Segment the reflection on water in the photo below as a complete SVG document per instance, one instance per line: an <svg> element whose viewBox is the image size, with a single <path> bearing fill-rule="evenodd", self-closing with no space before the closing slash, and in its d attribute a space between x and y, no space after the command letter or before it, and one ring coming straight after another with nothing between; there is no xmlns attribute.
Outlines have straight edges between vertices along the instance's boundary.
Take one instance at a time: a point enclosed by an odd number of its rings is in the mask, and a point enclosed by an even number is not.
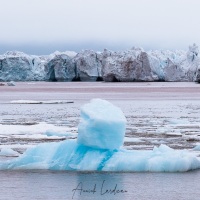
<svg viewBox="0 0 200 200"><path fill-rule="evenodd" d="M71 172L61 172L39 171L0 171L1 182L0 183L0 199L7 200L18 199L22 200L35 199L40 199L67 200L71 199L80 200L91 200L95 199L100 200L122 200L120 199L127 200L134 199L138 200L155 199L191 199L195 200L199 199L200 193L200 186L199 182L200 178L200 170L184 173L93 173Z"/></svg>

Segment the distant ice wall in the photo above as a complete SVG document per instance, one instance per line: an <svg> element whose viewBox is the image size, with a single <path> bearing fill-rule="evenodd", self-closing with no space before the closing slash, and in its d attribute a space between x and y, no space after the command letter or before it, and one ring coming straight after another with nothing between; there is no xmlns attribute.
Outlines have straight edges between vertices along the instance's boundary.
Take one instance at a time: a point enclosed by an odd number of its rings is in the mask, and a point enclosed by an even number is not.
<svg viewBox="0 0 200 200"><path fill-rule="evenodd" d="M145 51L141 48L136 48L134 47L130 50L118 52L110 51L106 49L102 52L95 52L91 50L84 50L79 53L71 52L58 52L45 56L38 56L28 55L21 52L13 51L15 52L8 52L3 55L0 55L0 81L100 81L104 80L109 82L118 81L126 82L139 81L195 81L199 82L199 76L200 60L198 46L195 44L189 47L188 51L173 51L165 50Z"/></svg>

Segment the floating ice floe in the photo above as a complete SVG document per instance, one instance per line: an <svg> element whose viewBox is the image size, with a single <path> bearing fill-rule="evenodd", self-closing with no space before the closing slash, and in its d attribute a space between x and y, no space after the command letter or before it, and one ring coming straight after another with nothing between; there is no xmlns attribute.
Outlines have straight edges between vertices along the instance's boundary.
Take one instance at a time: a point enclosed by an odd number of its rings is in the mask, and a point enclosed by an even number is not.
<svg viewBox="0 0 200 200"><path fill-rule="evenodd" d="M37 135L36 139L39 135L70 135L72 131L76 130L73 128L69 128L61 126L57 126L50 124L44 123L46 122L40 122L42 123L27 126L23 125L6 125L0 124L0 135L6 136L13 135Z"/></svg>
<svg viewBox="0 0 200 200"><path fill-rule="evenodd" d="M10 148L2 148L0 152L0 156L13 157L18 157L20 154L19 153L15 151Z"/></svg>
<svg viewBox="0 0 200 200"><path fill-rule="evenodd" d="M130 142L139 143L144 142L144 141L138 138L126 137L124 138L124 142Z"/></svg>
<svg viewBox="0 0 200 200"><path fill-rule="evenodd" d="M174 150L165 145L161 145L151 150L126 150L122 147L125 131L126 120L121 110L107 101L99 99L95 99L81 108L81 121L78 128L78 140L68 140L60 142L46 143L41 144L29 149L22 155L15 159L8 161L0 162L0 169L39 169L62 170L96 171L120 171L143 172L149 171L154 172L182 172L200 168L200 160L193 153L186 150Z"/></svg>
<svg viewBox="0 0 200 200"><path fill-rule="evenodd" d="M10 101L11 104L63 104L70 103L74 103L73 101L69 101L57 100L43 101L28 100L13 100L15 101Z"/></svg>
<svg viewBox="0 0 200 200"><path fill-rule="evenodd" d="M200 144L196 145L193 149L193 150L198 151L200 151Z"/></svg>

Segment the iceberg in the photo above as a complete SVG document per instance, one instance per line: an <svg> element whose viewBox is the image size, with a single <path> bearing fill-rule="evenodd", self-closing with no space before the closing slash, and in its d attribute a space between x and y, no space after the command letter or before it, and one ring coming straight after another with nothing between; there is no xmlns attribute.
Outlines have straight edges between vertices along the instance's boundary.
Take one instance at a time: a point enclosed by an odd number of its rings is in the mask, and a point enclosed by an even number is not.
<svg viewBox="0 0 200 200"><path fill-rule="evenodd" d="M191 152L184 150L175 150L165 145L161 145L151 150L127 150L122 147L125 132L126 120L121 109L104 100L98 99L94 99L82 107L81 112L81 120L78 129L78 136L77 140L66 140L61 142L47 143L40 144L27 150L25 153L16 158L6 161L0 162L0 169L39 169L58 170L81 171L117 171L121 172L125 171L134 172L183 172L200 168L200 160Z"/></svg>

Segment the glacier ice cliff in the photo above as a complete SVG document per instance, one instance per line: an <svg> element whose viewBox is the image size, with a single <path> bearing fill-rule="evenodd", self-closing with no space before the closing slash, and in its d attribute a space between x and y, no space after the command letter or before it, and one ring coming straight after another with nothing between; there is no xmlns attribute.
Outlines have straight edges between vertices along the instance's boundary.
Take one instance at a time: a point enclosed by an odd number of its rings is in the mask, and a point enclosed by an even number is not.
<svg viewBox="0 0 200 200"><path fill-rule="evenodd" d="M52 81L72 81L75 77L76 76L75 69L75 65L73 62L71 57L63 53L57 53L59 54L55 54L55 56L46 63L45 64L45 76L46 74L45 80Z"/></svg>
<svg viewBox="0 0 200 200"><path fill-rule="evenodd" d="M44 70L44 63L42 59L41 60L39 56L30 56L21 52L17 52L16 51L12 52L8 52L3 55L0 56L0 81L39 81L44 80L45 73Z"/></svg>
<svg viewBox="0 0 200 200"><path fill-rule="evenodd" d="M0 81L97 81L102 80L110 82L115 81L128 81L126 82L135 81L188 81L192 82L194 81L199 82L199 76L200 60L198 46L195 44L189 47L188 51L176 50L175 51L163 50L145 51L141 48L134 47L130 50L114 52L106 49L102 52L97 52L90 50L84 50L79 53L71 52L58 52L45 56L38 56L28 55L21 52L8 52L3 55L0 55Z"/></svg>
<svg viewBox="0 0 200 200"><path fill-rule="evenodd" d="M158 76L155 71L151 66L150 62L148 58L148 54L141 49L139 48L135 48L133 49L128 51L120 52L114 52L106 50L103 51L102 67L103 80L110 82L115 81L124 81L128 82L133 81L150 81L159 80Z"/></svg>
<svg viewBox="0 0 200 200"><path fill-rule="evenodd" d="M76 77L81 81L96 81L99 79L101 80L102 75L101 71L102 67L101 60L101 53L97 53L91 50L87 50L79 52L75 58L74 56L74 61L76 68Z"/></svg>
<svg viewBox="0 0 200 200"><path fill-rule="evenodd" d="M40 144L28 150L17 158L7 161L0 162L0 170L9 169L38 169L61 170L96 171L118 171L141 172L151 171L152 172L183 172L200 168L200 160L192 153L186 150L174 150L165 145L161 145L151 150L126 150L122 148L125 129L126 120L121 110L107 101L99 99L95 99L81 108L81 121L78 128L78 140L68 140L60 142L48 143Z"/></svg>

